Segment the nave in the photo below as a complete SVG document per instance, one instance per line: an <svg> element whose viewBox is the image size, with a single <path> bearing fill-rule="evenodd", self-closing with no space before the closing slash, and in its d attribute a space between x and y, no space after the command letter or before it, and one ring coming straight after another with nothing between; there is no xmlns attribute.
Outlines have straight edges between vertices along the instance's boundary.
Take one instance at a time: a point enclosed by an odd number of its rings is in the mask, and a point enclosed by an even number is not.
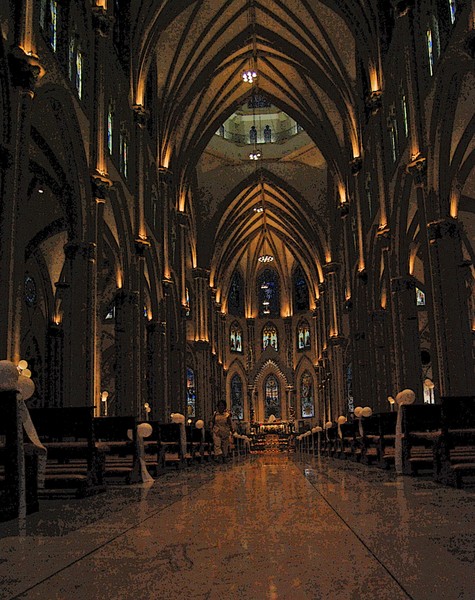
<svg viewBox="0 0 475 600"><path fill-rule="evenodd" d="M474 488L459 490L437 485L425 478L397 478L394 474L332 459L299 459L292 454L255 455L223 465L207 464L164 474L155 483L108 489L107 494L78 500L43 500L40 512L28 516L25 522L11 521L0 525L0 598L63 599L143 598L212 600L216 598L256 600L361 599L473 599L474 563L473 524Z"/></svg>

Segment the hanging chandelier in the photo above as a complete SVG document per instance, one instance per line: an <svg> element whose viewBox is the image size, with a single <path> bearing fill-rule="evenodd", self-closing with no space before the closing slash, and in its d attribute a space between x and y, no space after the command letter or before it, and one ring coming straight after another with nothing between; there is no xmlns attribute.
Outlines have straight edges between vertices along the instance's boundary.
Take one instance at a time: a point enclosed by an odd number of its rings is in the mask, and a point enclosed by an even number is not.
<svg viewBox="0 0 475 600"><path fill-rule="evenodd" d="M252 55L249 61L248 67L242 73L242 80L246 83L252 85L256 82L258 76L257 65L257 52L256 29L256 16L254 0L249 0L248 22L252 32L250 45L251 47Z"/></svg>

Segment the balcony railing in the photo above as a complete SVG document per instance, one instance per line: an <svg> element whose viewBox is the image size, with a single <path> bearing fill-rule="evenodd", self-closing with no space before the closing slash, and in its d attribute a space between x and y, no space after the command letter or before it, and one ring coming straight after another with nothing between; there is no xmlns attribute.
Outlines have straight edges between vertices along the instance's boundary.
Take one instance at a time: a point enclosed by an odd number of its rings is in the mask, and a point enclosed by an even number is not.
<svg viewBox="0 0 475 600"><path fill-rule="evenodd" d="M238 145L251 145L255 143L259 144L274 143L282 143L304 130L300 125L297 124L287 130L275 132L271 130L265 133L265 129L257 130L257 134L255 138L248 133L246 134L241 134L232 132L222 127L215 134Z"/></svg>

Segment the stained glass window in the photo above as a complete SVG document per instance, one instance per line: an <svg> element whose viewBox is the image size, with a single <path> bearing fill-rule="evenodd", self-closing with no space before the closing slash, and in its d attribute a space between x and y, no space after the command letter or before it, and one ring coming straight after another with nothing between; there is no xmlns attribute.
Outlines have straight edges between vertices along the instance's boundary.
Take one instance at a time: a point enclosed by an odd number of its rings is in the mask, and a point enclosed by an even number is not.
<svg viewBox="0 0 475 600"><path fill-rule="evenodd" d="M109 105L108 111L107 124L107 145L109 154L112 155L113 153L113 107L111 102Z"/></svg>
<svg viewBox="0 0 475 600"><path fill-rule="evenodd" d="M115 307L115 303L114 303L110 305L107 311L105 318L105 320L111 320L115 319L115 314L116 310Z"/></svg>
<svg viewBox="0 0 475 600"><path fill-rule="evenodd" d="M241 420L244 418L243 395L243 386L241 378L239 375L235 374L231 380L231 414L233 419Z"/></svg>
<svg viewBox="0 0 475 600"><path fill-rule="evenodd" d="M196 400L195 381L195 377L193 369L187 367L186 371L187 373L187 387L186 391L187 397L187 416L190 418L196 416Z"/></svg>
<svg viewBox="0 0 475 600"><path fill-rule="evenodd" d="M269 324L264 327L262 335L263 345L263 351L269 346L273 348L277 351L278 349L278 336L276 326Z"/></svg>
<svg viewBox="0 0 475 600"><path fill-rule="evenodd" d="M307 282L304 274L303 270L299 264L294 271L293 278L294 295L295 311L305 311L309 309L309 294Z"/></svg>
<svg viewBox="0 0 475 600"><path fill-rule="evenodd" d="M302 418L307 418L314 417L313 385L311 374L306 370L302 375L300 385L301 407L301 414Z"/></svg>
<svg viewBox="0 0 475 600"><path fill-rule="evenodd" d="M234 322L231 326L230 331L230 348L231 352L235 352L242 353L242 330L238 323Z"/></svg>
<svg viewBox="0 0 475 600"><path fill-rule="evenodd" d="M274 415L277 419L281 419L281 408L279 394L279 385L277 380L274 375L269 375L265 383L265 418L268 419L270 415Z"/></svg>
<svg viewBox="0 0 475 600"><path fill-rule="evenodd" d="M365 185L365 190L367 201L368 206L368 210L370 218L373 216L373 208L372 187L372 182L371 175L369 172L366 174Z"/></svg>
<svg viewBox="0 0 475 600"><path fill-rule="evenodd" d="M50 0L49 6L50 10L49 35L49 42L54 52L56 52L57 46L57 0Z"/></svg>
<svg viewBox="0 0 475 600"><path fill-rule="evenodd" d="M128 175L128 146L127 133L123 130L120 135L120 170L126 179Z"/></svg>
<svg viewBox="0 0 475 600"><path fill-rule="evenodd" d="M279 283L279 279L276 271L272 269L265 269L260 275L258 281L259 316L280 317Z"/></svg>
<svg viewBox="0 0 475 600"><path fill-rule="evenodd" d="M425 298L425 294L422 290L417 287L416 288L416 302L417 306L425 306L426 303Z"/></svg>
<svg viewBox="0 0 475 600"><path fill-rule="evenodd" d="M79 49L76 54L76 80L75 82L76 88L79 98L82 98L83 86L83 57L82 53Z"/></svg>
<svg viewBox="0 0 475 600"><path fill-rule="evenodd" d="M35 281L31 275L26 275L24 282L24 292L26 303L30 306L35 306L37 299L37 290Z"/></svg>
<svg viewBox="0 0 475 600"><path fill-rule="evenodd" d="M457 7L456 4L456 0L449 0L449 6L451 23L454 24L455 20Z"/></svg>
<svg viewBox="0 0 475 600"><path fill-rule="evenodd" d="M75 77L76 63L75 53L76 45L76 38L74 34L70 36L68 50L68 69L69 79L73 82Z"/></svg>
<svg viewBox="0 0 475 600"><path fill-rule="evenodd" d="M431 76L433 75L434 61L434 54L432 34L432 31L429 27L426 32L426 38L428 58L429 67L429 71Z"/></svg>
<svg viewBox="0 0 475 600"><path fill-rule="evenodd" d="M229 292L228 297L228 310L229 314L236 316L244 316L244 289L243 280L242 276L239 271L235 271L232 278Z"/></svg>
<svg viewBox="0 0 475 600"><path fill-rule="evenodd" d="M189 317L190 315L190 298L189 289L187 286L185 289L185 303L186 301L185 307L186 317Z"/></svg>
<svg viewBox="0 0 475 600"><path fill-rule="evenodd" d="M407 137L409 133L408 109L407 105L407 101L405 93L402 93L401 98L401 102L403 118L404 130L405 136Z"/></svg>
<svg viewBox="0 0 475 600"><path fill-rule="evenodd" d="M307 321L301 321L298 326L298 350L306 350L310 349L310 329L309 325Z"/></svg>

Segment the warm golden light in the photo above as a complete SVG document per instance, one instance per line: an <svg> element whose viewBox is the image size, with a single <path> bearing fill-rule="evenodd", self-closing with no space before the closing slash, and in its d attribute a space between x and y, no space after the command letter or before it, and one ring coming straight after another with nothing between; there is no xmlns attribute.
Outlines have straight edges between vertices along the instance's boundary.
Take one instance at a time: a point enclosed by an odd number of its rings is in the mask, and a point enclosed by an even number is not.
<svg viewBox="0 0 475 600"><path fill-rule="evenodd" d="M96 6L101 7L105 10L107 10L107 0L96 0Z"/></svg>
<svg viewBox="0 0 475 600"><path fill-rule="evenodd" d="M370 77L370 83L371 91L374 92L379 91L380 89L379 79L376 67L373 66L375 65L370 65L369 71Z"/></svg>
<svg viewBox="0 0 475 600"><path fill-rule="evenodd" d="M387 293L385 289L384 288L381 294L381 308L386 309L387 307Z"/></svg>
<svg viewBox="0 0 475 600"><path fill-rule="evenodd" d="M458 217L459 196L456 192L452 192L452 194L450 200L450 216L455 219Z"/></svg>
<svg viewBox="0 0 475 600"><path fill-rule="evenodd" d="M116 272L116 276L117 288L120 289L122 288L123 284L123 276L120 267L118 267Z"/></svg>
<svg viewBox="0 0 475 600"><path fill-rule="evenodd" d="M340 203L344 203L347 201L346 190L345 186L341 183L338 186L339 195Z"/></svg>

